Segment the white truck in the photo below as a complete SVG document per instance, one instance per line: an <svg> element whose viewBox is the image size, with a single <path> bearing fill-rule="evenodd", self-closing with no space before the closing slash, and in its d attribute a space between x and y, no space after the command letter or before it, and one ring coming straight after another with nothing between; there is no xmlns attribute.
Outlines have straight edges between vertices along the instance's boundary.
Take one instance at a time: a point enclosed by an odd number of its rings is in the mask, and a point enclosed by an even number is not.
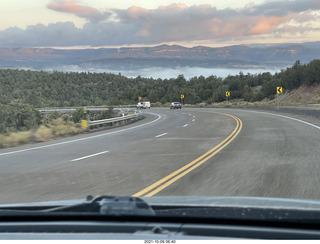
<svg viewBox="0 0 320 244"><path fill-rule="evenodd" d="M149 108L150 110L150 102L139 102L137 105L137 109L145 109Z"/></svg>

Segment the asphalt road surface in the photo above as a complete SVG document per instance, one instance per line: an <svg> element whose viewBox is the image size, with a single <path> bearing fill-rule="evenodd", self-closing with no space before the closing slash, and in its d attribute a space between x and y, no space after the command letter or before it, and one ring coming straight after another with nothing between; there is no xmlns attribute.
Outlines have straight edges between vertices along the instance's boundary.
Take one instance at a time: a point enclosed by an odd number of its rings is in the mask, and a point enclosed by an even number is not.
<svg viewBox="0 0 320 244"><path fill-rule="evenodd" d="M14 203L76 199L82 199L89 195L180 196L247 196L310 199L320 199L320 148L319 144L320 127L281 115L261 112L231 109L184 108L177 110L153 108L144 112L145 119L129 125L97 132L84 134L43 143L32 144L0 150L0 203Z"/></svg>

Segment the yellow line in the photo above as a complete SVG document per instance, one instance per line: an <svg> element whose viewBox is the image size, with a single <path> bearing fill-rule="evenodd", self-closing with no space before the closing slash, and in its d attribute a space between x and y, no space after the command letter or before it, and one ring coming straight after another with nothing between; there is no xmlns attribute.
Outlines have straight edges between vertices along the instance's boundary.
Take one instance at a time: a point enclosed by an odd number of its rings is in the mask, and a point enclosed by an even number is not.
<svg viewBox="0 0 320 244"><path fill-rule="evenodd" d="M235 139L237 135L238 135L242 128L242 121L235 116L227 114L215 112L211 113L216 113L228 116L236 120L237 124L236 127L230 135L223 141L219 144L191 162L186 165L163 178L146 188L133 195L133 197L138 197L147 194L144 196L152 196L159 192L173 183L188 173L201 165L219 152Z"/></svg>
<svg viewBox="0 0 320 244"><path fill-rule="evenodd" d="M204 163L215 155L223 149L230 143L232 142L234 138L238 135L241 129L239 129L233 137L232 139L227 142L222 146L215 151L207 157L196 164L175 177L151 192L145 195L147 197L153 196L179 179ZM237 122L237 126L239 124L238 120ZM241 126L239 128L241 127L242 129L242 123ZM220 142L219 146L221 144Z"/></svg>
<svg viewBox="0 0 320 244"><path fill-rule="evenodd" d="M233 132L222 142L201 156L197 158L190 163L186 165L172 173L160 180L151 185L150 186L135 194L132 196L136 197L140 196L152 190L156 187L160 185L171 178L195 164L213 152L228 140L231 138L238 128L239 123L237 119L237 125Z"/></svg>

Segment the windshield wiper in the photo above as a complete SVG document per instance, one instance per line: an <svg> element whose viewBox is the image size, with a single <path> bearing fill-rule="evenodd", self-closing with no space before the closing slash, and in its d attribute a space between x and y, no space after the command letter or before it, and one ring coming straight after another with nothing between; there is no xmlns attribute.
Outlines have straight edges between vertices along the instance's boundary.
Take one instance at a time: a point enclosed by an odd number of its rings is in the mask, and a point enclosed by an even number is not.
<svg viewBox="0 0 320 244"><path fill-rule="evenodd" d="M93 198L92 196L88 196L85 202L77 204L59 206L51 207L53 206L46 207L39 209L30 208L21 206L18 208L13 207L11 208L9 207L0 209L0 216L17 215L48 215L57 214L80 215L87 215L118 216L154 216L155 214L152 208L144 201L140 198L124 196L103 196L105 195Z"/></svg>
<svg viewBox="0 0 320 244"><path fill-rule="evenodd" d="M189 204L175 204L168 202L165 204L136 197L124 196L111 196L104 195L95 197L89 196L83 201L76 201L76 204L68 202L53 205L52 202L30 204L0 206L0 217L9 216L20 216L24 215L45 216L102 216L119 217L123 216L132 217L146 216L162 218L181 218L217 220L261 221L293 222L320 223L320 211L313 209L296 209L274 208L251 206L246 205L232 206L201 205Z"/></svg>
<svg viewBox="0 0 320 244"><path fill-rule="evenodd" d="M99 213L100 215L117 216L132 216L130 215L139 216L144 215L151 216L155 214L152 208L144 201L140 198L124 196L99 196L95 198L88 196L87 198L87 202L82 203L69 206L64 206L45 210L42 212L56 213L60 212L67 213L65 212L72 213Z"/></svg>

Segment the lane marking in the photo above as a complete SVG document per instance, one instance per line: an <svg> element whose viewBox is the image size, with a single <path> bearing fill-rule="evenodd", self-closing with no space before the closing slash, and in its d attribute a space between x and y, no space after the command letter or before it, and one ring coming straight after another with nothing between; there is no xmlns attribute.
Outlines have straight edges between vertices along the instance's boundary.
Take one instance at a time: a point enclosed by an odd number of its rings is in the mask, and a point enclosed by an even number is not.
<svg viewBox="0 0 320 244"><path fill-rule="evenodd" d="M73 162L78 161L92 157L107 153L110 151L104 151L102 152L90 155L75 159L69 161Z"/></svg>
<svg viewBox="0 0 320 244"><path fill-rule="evenodd" d="M211 158L223 149L233 141L237 136L240 132L242 128L242 121L237 117L233 115L217 112L208 112L210 113L221 114L233 118L236 122L236 127L228 137L220 143L208 151L191 162L156 182L142 190L134 194L133 197L138 197L142 196L149 197L154 195L166 188L182 177L201 165Z"/></svg>
<svg viewBox="0 0 320 244"><path fill-rule="evenodd" d="M187 127L189 125L187 124L186 124L181 127Z"/></svg>
<svg viewBox="0 0 320 244"><path fill-rule="evenodd" d="M194 119L191 121L194 122L196 120Z"/></svg>
<svg viewBox="0 0 320 244"><path fill-rule="evenodd" d="M77 139L67 141L58 143L55 143L47 145L36 147L30 148L14 151L4 153L0 153L0 156L4 156L7 155L20 153L30 151L57 146L86 140L93 139L100 137L101 137L114 134L119 133L130 130L134 129L151 124L155 122L156 122L162 118L162 116L158 114L151 113L147 112L150 114L158 116L158 118L150 122L136 126L120 130L112 132L102 134L88 137Z"/></svg>
<svg viewBox="0 0 320 244"><path fill-rule="evenodd" d="M248 112L262 114L271 115L280 117L296 121L313 127L317 129L320 129L320 127L311 123L307 122L303 120L298 119L291 117L283 115L270 113L266 112L253 111L245 110ZM240 111L242 110L238 110L236 111Z"/></svg>
<svg viewBox="0 0 320 244"><path fill-rule="evenodd" d="M167 133L165 133L155 136L157 138L161 137L165 135L167 135Z"/></svg>

